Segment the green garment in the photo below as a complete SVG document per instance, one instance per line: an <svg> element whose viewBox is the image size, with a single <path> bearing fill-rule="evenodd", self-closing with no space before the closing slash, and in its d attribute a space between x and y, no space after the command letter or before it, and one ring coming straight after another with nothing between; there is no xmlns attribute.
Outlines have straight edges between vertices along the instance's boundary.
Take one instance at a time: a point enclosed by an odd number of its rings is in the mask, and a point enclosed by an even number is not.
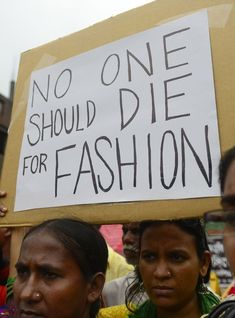
<svg viewBox="0 0 235 318"><path fill-rule="evenodd" d="M13 296L13 287L15 280L15 278L11 278L9 277L6 284L7 290L7 298L11 296Z"/></svg>
<svg viewBox="0 0 235 318"><path fill-rule="evenodd" d="M200 306L202 311L202 315L207 314L213 309L213 307L220 303L220 300L218 296L211 291L207 289L206 290L206 291L202 293L198 293L198 297ZM156 310L156 306L149 300L148 300L142 304L134 313L131 313L127 316L130 318L155 318L157 317Z"/></svg>

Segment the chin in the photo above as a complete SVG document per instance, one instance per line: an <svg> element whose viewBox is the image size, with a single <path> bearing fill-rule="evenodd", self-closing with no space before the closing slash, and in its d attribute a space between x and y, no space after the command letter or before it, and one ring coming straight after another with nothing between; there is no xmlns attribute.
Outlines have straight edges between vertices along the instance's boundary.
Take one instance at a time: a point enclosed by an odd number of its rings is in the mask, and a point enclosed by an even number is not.
<svg viewBox="0 0 235 318"><path fill-rule="evenodd" d="M158 296L158 297L151 298L151 300L157 307L158 308L170 309L170 308L175 306L175 304L172 300L167 297L162 297Z"/></svg>

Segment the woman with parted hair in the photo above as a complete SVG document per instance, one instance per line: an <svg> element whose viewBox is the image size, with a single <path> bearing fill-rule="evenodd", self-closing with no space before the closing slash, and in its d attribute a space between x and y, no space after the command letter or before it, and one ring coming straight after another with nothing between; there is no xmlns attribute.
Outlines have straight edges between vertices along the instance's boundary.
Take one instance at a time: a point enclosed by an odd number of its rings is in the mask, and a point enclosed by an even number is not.
<svg viewBox="0 0 235 318"><path fill-rule="evenodd" d="M98 230L90 224L73 219L67 219L65 218L46 221L30 229L23 240L18 261L16 265L17 274L14 286L14 296L17 313L17 317L22 318L30 317L57 318L95 318L100 306L100 298L105 279L108 254L106 242Z"/></svg>
<svg viewBox="0 0 235 318"><path fill-rule="evenodd" d="M204 315L209 313L215 305L219 303L219 298L204 285L208 282L210 272L211 262L210 254L205 235L204 229L199 219L184 219L186 220L158 221L146 221L140 223L140 252L138 265L136 269L136 278L133 284L128 288L126 296L126 305L129 310L124 312L124 307L120 306L124 313L118 315L118 306L101 309L99 313L99 318L119 317L142 318L199 318ZM140 305L133 303L136 294L139 295L141 290L148 294L149 300Z"/></svg>

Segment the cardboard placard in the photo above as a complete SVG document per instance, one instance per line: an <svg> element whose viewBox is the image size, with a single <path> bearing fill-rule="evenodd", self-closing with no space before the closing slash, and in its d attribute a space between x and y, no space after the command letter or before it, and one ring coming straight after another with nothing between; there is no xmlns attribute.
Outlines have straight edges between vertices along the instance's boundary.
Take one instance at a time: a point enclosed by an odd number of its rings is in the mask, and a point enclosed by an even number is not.
<svg viewBox="0 0 235 318"><path fill-rule="evenodd" d="M235 20L234 1L192 1L189 8L187 0L180 0L176 2L159 0L100 23L91 27L22 54L13 108L13 112L0 187L9 193L4 202L11 211L1 221L2 225L17 226L30 225L49 218L68 216L75 216L87 221L98 223L120 223L133 220L197 216L219 206L219 190L216 171L220 153L219 144L222 152L234 144L234 137L231 133L235 114L232 110L233 91L232 83L235 73L233 60ZM208 44L211 45L212 65L208 53ZM207 16L209 29L206 28ZM131 105L128 111L126 105ZM214 76L215 93L213 87Z"/></svg>

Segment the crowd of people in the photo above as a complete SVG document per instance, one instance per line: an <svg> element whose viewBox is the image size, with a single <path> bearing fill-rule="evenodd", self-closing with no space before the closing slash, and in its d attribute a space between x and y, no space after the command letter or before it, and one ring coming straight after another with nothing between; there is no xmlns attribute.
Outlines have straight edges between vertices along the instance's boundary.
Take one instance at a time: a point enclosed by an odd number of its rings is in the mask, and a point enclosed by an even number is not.
<svg viewBox="0 0 235 318"><path fill-rule="evenodd" d="M34 226L28 231L23 239L18 260L16 264L16 277L7 279L9 266L9 244L11 232L6 228L1 228L0 278L2 289L0 313L1 317L37 318L135 318L166 318L235 317L235 302L231 296L235 294L235 287L234 280L225 293L223 300L208 286L212 262L205 231L204 222L211 221L224 223L224 248L232 273L235 274L235 199L235 146L225 153L220 162L219 171L221 190L221 211L213 211L205 214L205 219L195 218L168 220L148 220L123 224L123 234L122 239L124 256L117 264L126 263L128 271L112 277L105 281L107 269L112 270L111 255L113 251L108 246L97 225L93 225L76 219L64 218L48 220ZM0 205L0 216L4 216L7 211L6 207ZM0 192L0 196L5 196L6 192Z"/></svg>

